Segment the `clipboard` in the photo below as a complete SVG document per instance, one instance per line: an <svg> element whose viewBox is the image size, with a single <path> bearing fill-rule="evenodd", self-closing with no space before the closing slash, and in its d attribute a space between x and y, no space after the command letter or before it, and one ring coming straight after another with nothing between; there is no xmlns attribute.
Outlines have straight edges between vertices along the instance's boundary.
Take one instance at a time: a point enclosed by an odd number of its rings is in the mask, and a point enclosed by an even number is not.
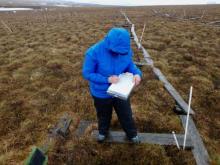
<svg viewBox="0 0 220 165"><path fill-rule="evenodd" d="M107 91L108 94L114 97L115 97L119 98L123 100L127 100L129 97L135 85L135 82L133 82L134 75L131 73L124 73L119 75L119 82L115 84L111 84Z"/></svg>

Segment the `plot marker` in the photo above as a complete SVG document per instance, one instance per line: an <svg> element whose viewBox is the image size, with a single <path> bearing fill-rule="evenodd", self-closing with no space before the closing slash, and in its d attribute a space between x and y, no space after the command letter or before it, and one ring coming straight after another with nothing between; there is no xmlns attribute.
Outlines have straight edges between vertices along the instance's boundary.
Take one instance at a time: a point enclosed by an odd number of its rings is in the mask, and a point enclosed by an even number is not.
<svg viewBox="0 0 220 165"><path fill-rule="evenodd" d="M186 139L188 130L189 117L190 111L191 107L190 109L191 105L192 93L193 88L191 85L190 90L190 92L188 106L187 118L186 123L185 130L184 141L183 146L183 150L185 150Z"/></svg>

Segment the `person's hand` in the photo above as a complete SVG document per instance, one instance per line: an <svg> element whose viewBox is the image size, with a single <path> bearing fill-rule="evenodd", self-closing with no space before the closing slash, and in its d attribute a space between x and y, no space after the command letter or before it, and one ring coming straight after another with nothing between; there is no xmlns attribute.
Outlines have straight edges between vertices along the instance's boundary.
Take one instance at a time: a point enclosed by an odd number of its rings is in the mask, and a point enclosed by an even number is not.
<svg viewBox="0 0 220 165"><path fill-rule="evenodd" d="M136 76L135 74L133 80L135 84L135 86L138 86L140 84L141 80L141 79L140 75L136 74Z"/></svg>
<svg viewBox="0 0 220 165"><path fill-rule="evenodd" d="M119 77L115 75L112 76L111 75L108 79L108 82L112 84L114 84L118 82L119 81Z"/></svg>

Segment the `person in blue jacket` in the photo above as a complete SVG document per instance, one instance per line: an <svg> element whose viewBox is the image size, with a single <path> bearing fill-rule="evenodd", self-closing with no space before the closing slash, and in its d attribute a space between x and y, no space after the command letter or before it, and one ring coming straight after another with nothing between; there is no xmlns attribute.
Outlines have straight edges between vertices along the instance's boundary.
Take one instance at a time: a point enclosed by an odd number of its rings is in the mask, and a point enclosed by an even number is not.
<svg viewBox="0 0 220 165"><path fill-rule="evenodd" d="M93 98L97 114L99 134L97 140L102 143L107 137L111 121L113 108L114 108L120 122L120 123L128 138L130 140L135 143L139 143L139 139L137 135L137 130L132 116L132 112L129 99L125 101L118 98L113 97L107 94L107 90L109 86L113 83L117 83L119 80L118 76L123 73L129 72L134 74L134 81L136 86L140 84L141 80L142 73L136 66L133 62L132 58L133 54L131 47L130 38L130 34L126 29L122 28L112 28L108 33L105 38L88 49L85 56L83 67L83 77L89 81L90 91Z"/></svg>

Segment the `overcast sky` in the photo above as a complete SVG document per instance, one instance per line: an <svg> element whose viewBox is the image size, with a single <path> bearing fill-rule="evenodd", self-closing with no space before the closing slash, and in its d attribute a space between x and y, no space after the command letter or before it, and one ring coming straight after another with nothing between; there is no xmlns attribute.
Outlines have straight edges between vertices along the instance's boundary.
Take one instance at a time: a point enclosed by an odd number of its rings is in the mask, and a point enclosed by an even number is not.
<svg viewBox="0 0 220 165"><path fill-rule="evenodd" d="M108 5L163 5L186 4L199 4L216 3L220 3L220 0L72 0L76 2L94 3Z"/></svg>

